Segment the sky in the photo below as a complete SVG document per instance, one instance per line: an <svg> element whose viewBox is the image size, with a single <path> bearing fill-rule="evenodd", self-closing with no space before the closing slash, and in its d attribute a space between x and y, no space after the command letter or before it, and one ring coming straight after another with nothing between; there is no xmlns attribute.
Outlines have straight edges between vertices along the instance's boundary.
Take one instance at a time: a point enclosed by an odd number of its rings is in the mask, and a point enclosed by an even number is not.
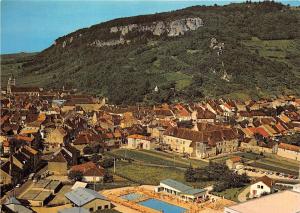
<svg viewBox="0 0 300 213"><path fill-rule="evenodd" d="M56 39L73 31L116 18L170 11L196 5L212 5L216 3L222 5L232 2L242 2L238 0L224 1L211 0L203 1L191 0L187 1L175 0L106 0L108 1L100 0L1 0L1 54L5 54L21 52L35 52L40 51L50 46ZM300 0L296 1L287 1L284 3L299 6Z"/></svg>

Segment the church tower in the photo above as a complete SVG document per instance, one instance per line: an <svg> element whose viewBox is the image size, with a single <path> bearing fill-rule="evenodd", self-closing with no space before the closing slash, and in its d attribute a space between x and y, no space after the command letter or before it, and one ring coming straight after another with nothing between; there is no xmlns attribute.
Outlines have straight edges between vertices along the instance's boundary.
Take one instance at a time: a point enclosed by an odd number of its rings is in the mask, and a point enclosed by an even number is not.
<svg viewBox="0 0 300 213"><path fill-rule="evenodd" d="M11 75L8 80L7 87L7 94L11 94L11 87L14 86L15 86L15 79L13 75Z"/></svg>

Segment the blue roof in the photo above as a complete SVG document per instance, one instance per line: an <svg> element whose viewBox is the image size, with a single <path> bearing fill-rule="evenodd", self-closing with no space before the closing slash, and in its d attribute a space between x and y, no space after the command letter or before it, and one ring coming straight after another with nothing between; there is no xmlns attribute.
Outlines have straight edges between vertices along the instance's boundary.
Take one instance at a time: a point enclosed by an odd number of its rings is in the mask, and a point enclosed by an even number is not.
<svg viewBox="0 0 300 213"><path fill-rule="evenodd" d="M72 202L78 206L80 206L84 205L89 202L95 199L107 200L107 198L95 191L87 188L86 188L79 187L74 190L65 194L66 197Z"/></svg>
<svg viewBox="0 0 300 213"><path fill-rule="evenodd" d="M163 180L160 182L171 187L181 192L188 190L193 189L193 188L182 183L171 179L167 179Z"/></svg>
<svg viewBox="0 0 300 213"><path fill-rule="evenodd" d="M204 189L196 189L192 187L186 185L180 182L170 179L165 179L160 182L171 187L172 188L173 188L180 192L180 193L189 195L193 195L207 191Z"/></svg>

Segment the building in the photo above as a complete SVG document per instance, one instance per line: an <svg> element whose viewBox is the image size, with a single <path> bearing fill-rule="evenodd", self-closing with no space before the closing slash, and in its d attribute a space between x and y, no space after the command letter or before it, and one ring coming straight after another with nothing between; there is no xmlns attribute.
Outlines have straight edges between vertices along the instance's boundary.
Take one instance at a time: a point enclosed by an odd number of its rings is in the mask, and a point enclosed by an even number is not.
<svg viewBox="0 0 300 213"><path fill-rule="evenodd" d="M279 213L295 213L300 212L300 193L298 192L286 190L259 198L250 200L243 203L232 205L234 206L226 207L224 209L224 213Z"/></svg>
<svg viewBox="0 0 300 213"><path fill-rule="evenodd" d="M62 186L62 185L61 181L55 180L46 179L42 179L35 183L34 183L32 187L30 188L33 190L48 191L52 193L53 195L57 193Z"/></svg>
<svg viewBox="0 0 300 213"><path fill-rule="evenodd" d="M85 163L77 165L71 167L70 172L75 171L81 172L83 174L82 181L87 182L101 182L103 179L105 173L104 168L100 167L99 167L94 163L90 161L90 162Z"/></svg>
<svg viewBox="0 0 300 213"><path fill-rule="evenodd" d="M234 156L232 157L227 160L226 161L226 165L227 165L229 169L237 169L238 166L243 164L241 162L241 157L239 156Z"/></svg>
<svg viewBox="0 0 300 213"><path fill-rule="evenodd" d="M41 207L45 205L46 203L50 201L52 196L52 192L44 190L35 190L31 189L27 191L26 192L26 193L22 195L23 196L19 199L26 200L30 203L31 206L37 207Z"/></svg>
<svg viewBox="0 0 300 213"><path fill-rule="evenodd" d="M107 209L111 209L111 203L104 196L93 190L86 188L76 188L76 189L69 192L65 194L66 198L72 202L74 206L78 207L82 207L86 209L90 212L95 212L99 210Z"/></svg>
<svg viewBox="0 0 300 213"><path fill-rule="evenodd" d="M255 183L253 183L250 187L250 193L249 197L252 198L257 197L261 197L262 195L269 194L273 192L273 184L274 184L272 179L267 176L263 176L263 177L258 178Z"/></svg>
<svg viewBox="0 0 300 213"><path fill-rule="evenodd" d="M215 130L194 131L189 129L173 127L166 130L163 136L163 142L170 146L171 150L175 152L188 154L193 157L200 158L205 158L217 155L221 153L228 153L232 152L237 151L238 145L238 136L236 132L232 129L227 129L223 128Z"/></svg>
<svg viewBox="0 0 300 213"><path fill-rule="evenodd" d="M190 201L192 202L196 201L200 199L205 199L206 197L207 191L204 189L196 189L192 187L186 185L177 181L170 179L166 179L161 181L159 186L156 187L155 191L158 192L162 192L177 196L182 200L186 201Z"/></svg>
<svg viewBox="0 0 300 213"><path fill-rule="evenodd" d="M29 208L28 208L23 205L22 205L20 201L14 197L10 197L2 206L2 208L1 212L16 213L33 213L33 211Z"/></svg>
<svg viewBox="0 0 300 213"><path fill-rule="evenodd" d="M45 143L48 148L52 148L59 147L65 142L67 136L67 132L62 128L60 127L52 130L47 133L45 139Z"/></svg>
<svg viewBox="0 0 300 213"><path fill-rule="evenodd" d="M127 137L128 141L127 148L132 149L145 149L147 150L154 149L156 140L152 138L141 135L135 134L134 135L130 135Z"/></svg>
<svg viewBox="0 0 300 213"><path fill-rule="evenodd" d="M277 153L279 156L295 160L300 161L300 147L298 146L293 145L284 143L280 143L278 146Z"/></svg>
<svg viewBox="0 0 300 213"><path fill-rule="evenodd" d="M78 158L80 154L78 150L72 146L68 145L69 146L63 147L60 150L53 154L52 158L48 161L48 170L58 175L67 175L67 171L69 167L77 164Z"/></svg>

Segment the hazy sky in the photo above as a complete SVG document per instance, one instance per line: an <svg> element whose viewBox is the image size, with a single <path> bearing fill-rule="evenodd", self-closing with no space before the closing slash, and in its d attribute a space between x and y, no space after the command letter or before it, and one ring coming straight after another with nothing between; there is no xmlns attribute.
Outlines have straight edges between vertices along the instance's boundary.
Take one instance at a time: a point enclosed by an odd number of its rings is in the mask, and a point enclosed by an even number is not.
<svg viewBox="0 0 300 213"><path fill-rule="evenodd" d="M235 0L227 1L180 1L154 0L156 1L138 0L112 0L108 1L70 0L1 0L1 53L31 52L43 50L52 44L55 39L78 29L91 26L98 23L116 18L167 11L169 11L195 5L227 4ZM300 4L300 1L294 1L291 5Z"/></svg>

